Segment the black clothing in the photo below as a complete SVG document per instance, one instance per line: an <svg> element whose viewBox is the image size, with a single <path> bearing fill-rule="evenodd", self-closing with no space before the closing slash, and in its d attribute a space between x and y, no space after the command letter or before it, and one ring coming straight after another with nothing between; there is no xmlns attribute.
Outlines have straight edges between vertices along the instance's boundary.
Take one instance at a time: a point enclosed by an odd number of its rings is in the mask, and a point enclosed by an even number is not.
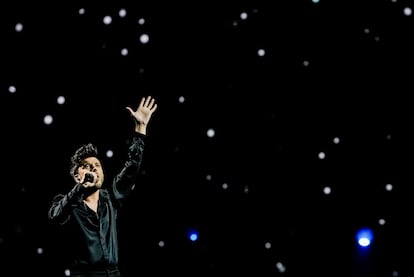
<svg viewBox="0 0 414 277"><path fill-rule="evenodd" d="M71 277L121 277L120 271L119 271L118 267L110 267L100 270L96 269L92 270L85 269L75 270L71 271Z"/></svg>
<svg viewBox="0 0 414 277"><path fill-rule="evenodd" d="M97 211L96 213L86 205L83 201L85 197L85 189L82 184L76 184L71 191L64 195L60 194L53 199L52 204L48 212L48 216L51 221L57 223L66 229L68 237L63 239L68 243L68 249L62 249L65 253L69 253L70 262L69 269L73 272L88 272L97 270L101 270L105 273L115 268L117 273L118 259L117 218L119 209L134 187L135 183L141 164L145 144L144 143L145 136L135 132L128 150L128 158L119 174L113 180L112 185L107 188L102 187L99 192L99 199ZM119 276L117 275L97 275L100 276Z"/></svg>

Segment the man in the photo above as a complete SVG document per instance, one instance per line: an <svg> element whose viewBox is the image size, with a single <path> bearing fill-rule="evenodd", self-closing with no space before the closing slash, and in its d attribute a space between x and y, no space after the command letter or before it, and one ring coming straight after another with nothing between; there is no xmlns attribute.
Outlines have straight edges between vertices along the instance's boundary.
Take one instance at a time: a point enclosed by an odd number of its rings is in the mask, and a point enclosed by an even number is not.
<svg viewBox="0 0 414 277"><path fill-rule="evenodd" d="M71 276L77 277L92 276L103 276L120 277L121 273L118 267L118 252L117 219L119 209L132 190L139 172L143 154L148 124L157 107L153 97L143 97L138 107L135 111L129 107L127 108L135 123L135 128L131 143L128 149L128 157L122 169L107 187L103 187L105 178L103 167L98 155L97 147L91 143L86 144L77 149L71 159L71 166L70 173L75 183L74 187L66 194L59 194L54 197L48 213L49 219L65 229L70 237L66 238L70 242L68 248L61 250L69 254L70 262L69 267Z"/></svg>

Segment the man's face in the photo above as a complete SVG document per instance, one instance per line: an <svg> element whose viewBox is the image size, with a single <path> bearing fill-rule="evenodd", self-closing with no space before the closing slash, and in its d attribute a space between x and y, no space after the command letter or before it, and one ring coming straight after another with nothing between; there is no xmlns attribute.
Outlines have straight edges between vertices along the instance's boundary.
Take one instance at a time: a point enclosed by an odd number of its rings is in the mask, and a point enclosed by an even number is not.
<svg viewBox="0 0 414 277"><path fill-rule="evenodd" d="M101 188L104 181L104 176L103 169L101 163L98 158L94 157L88 157L83 160L81 164L78 168L78 175L80 179L82 179L85 173L91 173L96 176L95 177L96 182L95 183L96 187Z"/></svg>

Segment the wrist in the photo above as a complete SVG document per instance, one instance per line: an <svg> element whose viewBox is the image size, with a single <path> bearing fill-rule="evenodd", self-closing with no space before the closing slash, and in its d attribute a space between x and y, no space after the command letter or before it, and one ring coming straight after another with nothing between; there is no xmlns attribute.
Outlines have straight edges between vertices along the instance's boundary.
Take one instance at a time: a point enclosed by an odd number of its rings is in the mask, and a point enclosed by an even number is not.
<svg viewBox="0 0 414 277"><path fill-rule="evenodd" d="M135 127L135 132L138 133L145 135L146 135L146 125L144 124L137 124Z"/></svg>

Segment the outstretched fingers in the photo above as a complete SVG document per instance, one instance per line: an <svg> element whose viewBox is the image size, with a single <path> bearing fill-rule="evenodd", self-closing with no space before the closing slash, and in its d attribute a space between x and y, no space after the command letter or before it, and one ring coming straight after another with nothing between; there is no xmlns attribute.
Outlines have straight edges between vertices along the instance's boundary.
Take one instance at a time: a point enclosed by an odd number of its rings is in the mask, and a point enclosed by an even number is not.
<svg viewBox="0 0 414 277"><path fill-rule="evenodd" d="M144 97L141 99L140 106L143 107L147 108L151 111L153 111L157 108L157 104L155 103L155 99L150 96L146 97Z"/></svg>

